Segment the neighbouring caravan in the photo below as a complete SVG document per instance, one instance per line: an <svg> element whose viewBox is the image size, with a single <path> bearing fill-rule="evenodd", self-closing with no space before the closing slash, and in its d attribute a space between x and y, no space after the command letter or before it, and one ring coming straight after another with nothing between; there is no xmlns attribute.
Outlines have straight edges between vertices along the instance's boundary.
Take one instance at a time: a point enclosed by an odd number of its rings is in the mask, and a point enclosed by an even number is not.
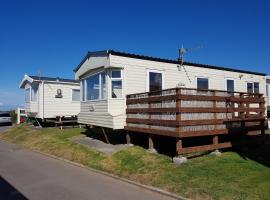
<svg viewBox="0 0 270 200"><path fill-rule="evenodd" d="M266 95L266 74L209 65L185 62L181 65L178 60L171 60L146 56L126 53L109 50L104 51L89 52L74 71L76 80L80 81L81 91L81 95L80 112L77 119L79 123L115 129L123 129L126 122L126 95L135 93L139 93L170 88L180 87L206 89L226 90L230 92L235 91L241 92L260 93Z"/></svg>
<svg viewBox="0 0 270 200"><path fill-rule="evenodd" d="M25 75L19 87L25 90L25 110L27 117L39 119L39 121L46 121L46 119L54 119L59 116L60 117L66 117L77 116L79 112L80 108L80 85L78 81L74 80L59 78L42 77L36 76L31 76Z"/></svg>

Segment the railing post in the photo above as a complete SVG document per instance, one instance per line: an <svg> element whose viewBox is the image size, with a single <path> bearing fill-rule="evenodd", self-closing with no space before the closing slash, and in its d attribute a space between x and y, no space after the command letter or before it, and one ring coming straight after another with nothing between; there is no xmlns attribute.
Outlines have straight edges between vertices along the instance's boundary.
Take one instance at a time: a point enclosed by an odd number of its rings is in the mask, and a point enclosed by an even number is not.
<svg viewBox="0 0 270 200"><path fill-rule="evenodd" d="M245 118L245 112L243 111L245 107L244 104L244 102L242 101L244 98L244 93L240 93L240 101L239 108L243 110L238 111L238 117L239 115L242 120ZM244 127L245 126L245 122L243 121L241 121L241 126Z"/></svg>
<svg viewBox="0 0 270 200"><path fill-rule="evenodd" d="M176 120L178 123L178 125L176 127L176 131L178 134L179 137L181 133L181 128L180 124L181 118L181 111L180 113L181 105L181 99L179 99L179 97L181 94L181 90L180 88L176 88L176 97L177 95L176 102L176 111L177 109L176 114ZM176 152L178 156L180 153L181 148L182 150L182 140L181 138L177 138L176 141Z"/></svg>
<svg viewBox="0 0 270 200"><path fill-rule="evenodd" d="M250 106L250 102L246 102L246 107L247 109L246 114L246 118L248 118L250 114L249 110ZM250 99L251 95L250 93L248 97L249 97ZM253 99L255 97L253 94Z"/></svg>
<svg viewBox="0 0 270 200"><path fill-rule="evenodd" d="M261 118L265 117L265 103L262 93L261 95L260 93L259 98L264 101L261 101L259 104L259 108L262 109L259 114ZM262 120L260 123L261 129L261 133L264 137L265 133L265 120Z"/></svg>
<svg viewBox="0 0 270 200"><path fill-rule="evenodd" d="M151 119L151 113L149 111L151 108L151 103L149 99L151 95L149 94L151 94L149 91L148 96L148 103L147 101L148 105L148 110L147 115L148 113L148 119ZM148 128L151 128L151 125L148 125Z"/></svg>
<svg viewBox="0 0 270 200"><path fill-rule="evenodd" d="M214 99L213 104L214 116L214 120L218 119L217 118L216 107L217 109L217 103ZM218 145L218 137L219 136L215 135L213 137L213 145ZM213 91L213 96L216 96L216 91ZM217 126L217 125L214 125L216 130Z"/></svg>

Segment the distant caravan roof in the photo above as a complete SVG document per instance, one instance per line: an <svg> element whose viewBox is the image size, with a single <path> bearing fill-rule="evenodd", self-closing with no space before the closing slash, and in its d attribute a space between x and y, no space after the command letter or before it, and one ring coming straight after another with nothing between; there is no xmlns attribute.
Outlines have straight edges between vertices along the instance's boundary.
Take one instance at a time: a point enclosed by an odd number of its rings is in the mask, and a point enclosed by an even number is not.
<svg viewBox="0 0 270 200"><path fill-rule="evenodd" d="M31 83L34 82L42 81L49 82L55 82L68 83L72 83L79 84L79 81L71 79L68 79L56 77L55 78L53 77L45 77L39 76L25 75L22 81L21 82L19 87L22 88L24 87L27 82L27 81Z"/></svg>
<svg viewBox="0 0 270 200"><path fill-rule="evenodd" d="M125 57L140 59L166 63L179 64L179 62L178 60L174 60L161 58L148 56L142 55L134 54L123 52L112 50L103 50L105 51L100 51L88 52L87 54L80 63L74 70L74 72L77 72L85 61L92 56L104 56L115 55ZM225 67L215 66L211 65L203 64L188 62L184 62L184 65L186 65L204 68L214 69L219 70L236 72L243 73L258 75L262 76L266 76L266 74L257 72L243 70Z"/></svg>
<svg viewBox="0 0 270 200"><path fill-rule="evenodd" d="M58 82L56 81L61 82L75 83L79 83L79 81L70 79L66 79L57 77L53 78L54 77L44 77L34 76L30 75L29 77L36 81L53 81Z"/></svg>

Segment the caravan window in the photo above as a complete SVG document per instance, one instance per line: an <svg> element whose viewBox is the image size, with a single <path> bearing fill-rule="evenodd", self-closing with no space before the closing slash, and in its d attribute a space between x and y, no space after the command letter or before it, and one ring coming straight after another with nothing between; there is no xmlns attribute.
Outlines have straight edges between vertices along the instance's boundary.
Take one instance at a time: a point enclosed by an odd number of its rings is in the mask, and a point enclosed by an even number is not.
<svg viewBox="0 0 270 200"><path fill-rule="evenodd" d="M234 80L231 79L227 79L227 92L234 92Z"/></svg>
<svg viewBox="0 0 270 200"><path fill-rule="evenodd" d="M84 102L85 98L86 96L86 100L92 100L105 99L106 97L106 76L105 72L101 72L91 76L86 79L82 81L82 98Z"/></svg>
<svg viewBox="0 0 270 200"><path fill-rule="evenodd" d="M123 90L122 81L122 71L120 70L112 70L111 75L111 98L122 98L122 88Z"/></svg>
<svg viewBox="0 0 270 200"><path fill-rule="evenodd" d="M92 76L87 79L86 78L87 90L87 100L94 100L99 99L99 74L95 74L97 75Z"/></svg>
<svg viewBox="0 0 270 200"><path fill-rule="evenodd" d="M102 72L100 76L101 76L101 99L105 99L106 97L106 77L105 72Z"/></svg>
<svg viewBox="0 0 270 200"><path fill-rule="evenodd" d="M258 82L254 82L254 93L259 94L259 83Z"/></svg>
<svg viewBox="0 0 270 200"><path fill-rule="evenodd" d="M29 88L25 90L25 102L30 102L30 88Z"/></svg>
<svg viewBox="0 0 270 200"><path fill-rule="evenodd" d="M37 99L38 87L36 86L32 86L31 91L31 101L33 101L33 102L37 101Z"/></svg>
<svg viewBox="0 0 270 200"><path fill-rule="evenodd" d="M254 93L259 94L259 83L257 82L248 82L247 85L247 92L250 93Z"/></svg>
<svg viewBox="0 0 270 200"><path fill-rule="evenodd" d="M72 89L72 101L80 101L80 90L76 89Z"/></svg>
<svg viewBox="0 0 270 200"><path fill-rule="evenodd" d="M208 78L197 78L197 89L205 89L205 90L209 89L209 83Z"/></svg>

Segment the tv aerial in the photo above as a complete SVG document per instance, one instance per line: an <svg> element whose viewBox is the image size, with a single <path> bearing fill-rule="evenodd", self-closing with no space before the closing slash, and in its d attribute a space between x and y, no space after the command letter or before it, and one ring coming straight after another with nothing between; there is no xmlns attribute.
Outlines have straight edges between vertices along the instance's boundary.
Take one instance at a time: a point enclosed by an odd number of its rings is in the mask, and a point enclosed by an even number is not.
<svg viewBox="0 0 270 200"><path fill-rule="evenodd" d="M192 82L190 77L184 65L184 58L186 53L190 51L194 51L199 49L203 47L202 45L196 46L198 47L190 48L184 48L182 44L182 47L178 50L179 54L178 60L180 65L178 65L178 69L180 72L182 68L183 68L190 83Z"/></svg>
<svg viewBox="0 0 270 200"><path fill-rule="evenodd" d="M181 65L185 64L184 63L184 57L186 53L190 51L194 51L202 48L204 46L200 45L199 46L192 48L184 48L183 45L182 46L179 50L179 56L178 60L179 60Z"/></svg>

